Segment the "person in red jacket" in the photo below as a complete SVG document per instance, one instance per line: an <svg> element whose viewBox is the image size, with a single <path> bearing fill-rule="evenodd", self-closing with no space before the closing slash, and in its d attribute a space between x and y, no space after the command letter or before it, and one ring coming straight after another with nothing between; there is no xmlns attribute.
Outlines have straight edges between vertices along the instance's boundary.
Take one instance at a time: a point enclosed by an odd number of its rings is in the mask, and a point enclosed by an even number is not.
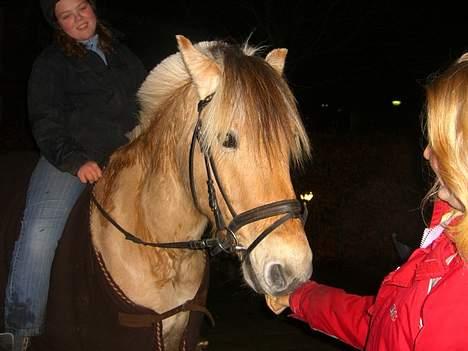
<svg viewBox="0 0 468 351"><path fill-rule="evenodd" d="M467 52L445 71L434 78L427 88L427 125L428 143L423 155L429 162L438 180L429 194L437 195L430 227L424 231L420 248L413 252L407 262L385 277L376 296L357 296L336 288L310 281L301 286L290 295L279 297L267 297L267 303L275 313L279 313L287 307L291 308L294 317L308 323L311 328L335 337L358 349L372 351L396 350L401 351L413 350L417 351L468 350L468 217L464 215L468 203L468 54Z"/></svg>

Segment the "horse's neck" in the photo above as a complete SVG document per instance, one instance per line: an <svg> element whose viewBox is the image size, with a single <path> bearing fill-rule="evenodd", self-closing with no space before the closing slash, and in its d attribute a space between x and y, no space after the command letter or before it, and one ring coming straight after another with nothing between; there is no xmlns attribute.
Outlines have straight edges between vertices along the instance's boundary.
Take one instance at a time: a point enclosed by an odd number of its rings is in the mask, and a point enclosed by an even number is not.
<svg viewBox="0 0 468 351"><path fill-rule="evenodd" d="M165 174L153 175L153 181L147 183L138 200L142 210L146 228L151 229L155 240L162 241L180 241L198 239L201 235L207 220L196 210L191 199L182 185L177 183L176 179L173 175Z"/></svg>
<svg viewBox="0 0 468 351"><path fill-rule="evenodd" d="M136 164L121 171L118 177L114 181L119 185L112 188L116 190L112 195L112 211L129 223L135 233L140 233L140 238L149 241L161 242L191 240L198 238L202 233L207 220L200 215L193 203L191 196L178 181L180 177L164 172L153 172L147 175L140 165Z"/></svg>
<svg viewBox="0 0 468 351"><path fill-rule="evenodd" d="M104 220L97 210L93 210L91 220L94 246L101 252L109 271L116 282L129 297L137 303L160 312L173 307L193 297L200 283L204 267L204 258L202 253L185 250L168 250L151 248L129 242L110 224ZM189 240L201 236L207 220L198 213L181 184L177 183L177 177L166 174L144 174L143 168L134 165L121 170L115 180L116 184L111 203L103 203L108 206L111 215L123 228L133 233L141 240L153 242L165 242ZM105 176L101 185L97 187L97 195L102 195L105 188ZM142 181L147 180L141 185L138 180Z"/></svg>

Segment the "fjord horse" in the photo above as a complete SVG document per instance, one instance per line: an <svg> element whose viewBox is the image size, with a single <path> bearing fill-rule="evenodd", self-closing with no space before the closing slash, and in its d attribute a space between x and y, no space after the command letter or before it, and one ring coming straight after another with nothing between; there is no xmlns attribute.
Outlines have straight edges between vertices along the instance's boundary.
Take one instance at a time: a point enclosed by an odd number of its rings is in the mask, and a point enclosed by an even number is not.
<svg viewBox="0 0 468 351"><path fill-rule="evenodd" d="M93 249L109 282L128 302L167 317L158 324L163 342L158 345L158 350L185 350L180 346L189 317L187 301L192 301L202 283L207 259L206 248L212 252L227 251L239 256L244 278L248 285L258 293L273 296L287 294L310 277L312 270L312 254L304 231L302 206L297 199L290 179L290 166L299 164L310 155L309 141L299 116L294 98L282 75L287 51L283 49L272 50L263 60L253 47L232 45L222 41L204 42L194 45L185 37L177 36L179 52L167 58L154 68L138 92L140 104L139 124L131 134L130 142L112 155L101 180L95 185L90 210L90 224ZM131 317L122 315L124 324L139 324ZM211 227L212 237L201 237Z"/></svg>
<svg viewBox="0 0 468 351"><path fill-rule="evenodd" d="M248 46L240 47L221 42L202 42L195 46L185 37L177 36L179 52L163 60L149 75L138 92L141 107L139 125L132 133L130 143L113 154L101 180L94 191L97 202L120 226L144 242L159 243L200 239L209 223L218 224L217 214L228 221L237 215L273 204L273 211L255 220L249 220L224 234L234 241L242 260L242 268L245 280L256 292L269 295L287 294L311 276L312 255L300 216L286 214L292 210L278 209L283 203L297 201L290 178L290 164L299 163L310 153L309 141L297 111L295 100L282 75L287 50L283 49L272 50L264 59L254 54L256 50ZM203 252L184 249L168 249L140 245L126 239L115 225L111 225L95 205L91 212L91 230L94 247L101 256L112 278L126 296L135 303L161 313L192 299L201 283L206 258ZM162 326L166 350L177 350L188 316L186 312L167 318ZM278 224L259 242L254 240L267 228L282 218L288 216ZM209 190L218 198L215 211L210 208ZM209 188L210 173L215 173L219 184ZM248 259L240 254L255 242L255 248L248 250ZM197 112L198 101L204 102Z"/></svg>

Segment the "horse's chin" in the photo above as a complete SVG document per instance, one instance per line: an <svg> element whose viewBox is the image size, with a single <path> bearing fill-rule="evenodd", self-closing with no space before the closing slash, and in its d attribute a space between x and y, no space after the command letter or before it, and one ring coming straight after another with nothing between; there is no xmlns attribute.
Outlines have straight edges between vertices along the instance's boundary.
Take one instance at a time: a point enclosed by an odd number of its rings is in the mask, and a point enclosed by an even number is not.
<svg viewBox="0 0 468 351"><path fill-rule="evenodd" d="M283 278L284 282L281 284L272 284L271 279L267 278L265 273L258 274L253 267L250 261L246 260L242 266L243 275L246 282L256 293L273 296L279 296L286 295L291 293L306 281L309 279L312 273L312 266L308 269L305 270L301 276L296 276L288 274Z"/></svg>

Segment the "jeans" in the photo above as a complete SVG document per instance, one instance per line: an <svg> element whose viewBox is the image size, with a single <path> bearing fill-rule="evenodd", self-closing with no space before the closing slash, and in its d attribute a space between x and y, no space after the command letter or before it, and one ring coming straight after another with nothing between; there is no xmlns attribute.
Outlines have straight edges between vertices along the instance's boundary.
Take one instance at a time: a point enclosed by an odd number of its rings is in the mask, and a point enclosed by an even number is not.
<svg viewBox="0 0 468 351"><path fill-rule="evenodd" d="M19 336L32 336L41 334L44 328L50 276L52 264L57 246L70 212L86 185L80 182L78 178L70 174L62 172L50 164L45 158L41 157L31 177L27 194L25 210L19 237L15 244L11 260L9 277L5 294L5 330Z"/></svg>

